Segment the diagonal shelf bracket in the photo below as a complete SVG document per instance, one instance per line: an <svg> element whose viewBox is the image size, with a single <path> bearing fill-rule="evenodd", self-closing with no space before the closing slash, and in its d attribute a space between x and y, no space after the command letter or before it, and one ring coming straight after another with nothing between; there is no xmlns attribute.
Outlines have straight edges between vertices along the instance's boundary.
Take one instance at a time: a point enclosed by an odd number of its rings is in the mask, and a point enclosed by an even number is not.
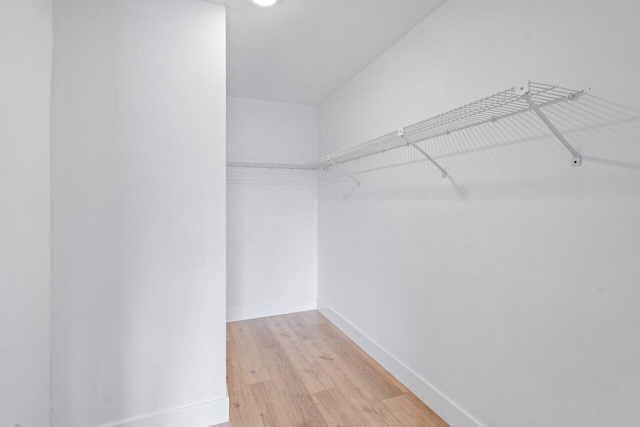
<svg viewBox="0 0 640 427"><path fill-rule="evenodd" d="M398 130L398 137L402 138L408 145L413 147L423 155L434 165L440 170L442 174L442 179L447 178L447 173L445 169L441 166L425 151L409 138L405 134L405 130L406 129L402 128Z"/></svg>
<svg viewBox="0 0 640 427"><path fill-rule="evenodd" d="M572 166L581 166L582 162L582 157L578 152L566 139L562 134L548 118L537 104L532 99L530 93L529 82L525 82L525 83L516 87L516 89L524 100L528 103L530 107L563 145L573 156Z"/></svg>
<svg viewBox="0 0 640 427"><path fill-rule="evenodd" d="M343 169L336 163L332 160L330 156L327 156L327 161L331 163L334 166L341 172L352 180L356 183L357 187L360 187L361 185L360 181L358 180L352 175L347 172Z"/></svg>

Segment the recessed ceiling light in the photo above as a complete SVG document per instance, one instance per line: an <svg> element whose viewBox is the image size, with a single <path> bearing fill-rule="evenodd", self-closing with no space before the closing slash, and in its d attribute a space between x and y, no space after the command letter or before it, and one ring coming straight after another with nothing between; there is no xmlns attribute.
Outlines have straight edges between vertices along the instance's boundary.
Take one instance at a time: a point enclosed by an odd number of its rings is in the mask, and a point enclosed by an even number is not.
<svg viewBox="0 0 640 427"><path fill-rule="evenodd" d="M254 3L260 6L266 7L271 6L272 6L278 1L276 0L253 0Z"/></svg>

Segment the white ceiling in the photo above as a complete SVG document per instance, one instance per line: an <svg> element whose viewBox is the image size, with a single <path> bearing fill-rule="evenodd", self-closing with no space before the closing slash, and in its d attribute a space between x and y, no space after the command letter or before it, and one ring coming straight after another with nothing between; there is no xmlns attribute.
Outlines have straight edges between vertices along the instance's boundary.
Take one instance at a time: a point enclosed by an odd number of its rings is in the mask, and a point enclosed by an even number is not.
<svg viewBox="0 0 640 427"><path fill-rule="evenodd" d="M445 0L281 0L274 6L267 8L256 6L249 0L211 0L227 6L228 22L228 95L313 105L317 105L338 89L441 4Z"/></svg>

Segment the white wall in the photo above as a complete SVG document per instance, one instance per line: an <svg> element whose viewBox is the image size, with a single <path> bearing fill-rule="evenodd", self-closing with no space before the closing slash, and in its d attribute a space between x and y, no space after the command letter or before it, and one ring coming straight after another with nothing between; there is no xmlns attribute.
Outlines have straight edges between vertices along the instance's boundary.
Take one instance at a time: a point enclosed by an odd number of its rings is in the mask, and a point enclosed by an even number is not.
<svg viewBox="0 0 640 427"><path fill-rule="evenodd" d="M636 308L640 297L640 176L639 113L587 96L581 103L550 109L549 114L584 156L582 168L569 167L570 155L533 116L515 118L487 127L455 134L423 146L440 160L455 181L440 179L438 171L415 152L405 148L344 166L362 179L362 187L347 197L352 182L332 172L319 186L319 304L337 322L454 425L519 426L564 426L639 425L640 375L640 311ZM640 72L638 15L640 6L637 2L498 0L487 1L450 0L319 107L320 152L326 153L369 139L496 92L526 78L581 89L592 88L592 94L639 110L640 88L632 83Z"/></svg>
<svg viewBox="0 0 640 427"><path fill-rule="evenodd" d="M228 179L227 214L228 292L227 297L228 317L230 321L315 309L317 294L317 173L310 171L242 169L229 169ZM315 158L317 149L317 112L316 107L243 98L228 97L228 158L233 161L289 163L305 163Z"/></svg>
<svg viewBox="0 0 640 427"><path fill-rule="evenodd" d="M52 245L53 253L52 360L53 426L61 427L124 426L206 427L225 420L228 412L225 373L225 212L226 208L225 139L226 113L225 8L199 0L119 0L100 2L57 0L54 5L54 53L52 121Z"/></svg>
<svg viewBox="0 0 640 427"><path fill-rule="evenodd" d="M51 1L47 0L0 1L0 342L0 426L44 427L49 425L49 300L50 278L49 243L49 128L52 34Z"/></svg>

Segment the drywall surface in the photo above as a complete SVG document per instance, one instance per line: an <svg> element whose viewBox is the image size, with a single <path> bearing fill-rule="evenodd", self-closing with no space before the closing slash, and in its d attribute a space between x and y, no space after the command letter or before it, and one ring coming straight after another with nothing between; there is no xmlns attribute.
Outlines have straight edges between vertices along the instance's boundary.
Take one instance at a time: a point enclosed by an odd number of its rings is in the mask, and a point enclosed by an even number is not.
<svg viewBox="0 0 640 427"><path fill-rule="evenodd" d="M120 0L101 2L58 0L54 4L54 52L52 122L52 242L53 250L52 335L53 426L60 427L133 426L137 425L204 427L224 421L226 396L225 363L225 296L226 129L225 8L198 0Z"/></svg>
<svg viewBox="0 0 640 427"><path fill-rule="evenodd" d="M305 171L242 169L229 169L227 217L228 285L227 304L229 321L314 309L317 295L317 172ZM228 160L249 162L304 163L315 158L317 147L317 112L316 107L243 98L228 97Z"/></svg>
<svg viewBox="0 0 640 427"><path fill-rule="evenodd" d="M320 153L328 153L375 137L499 91L527 78L577 89L592 88L592 95L548 109L549 116L583 155L583 167L571 168L569 152L530 114L443 137L422 145L448 170L451 179L441 179L439 171L408 147L344 165L363 182L351 195L352 182L333 171L319 182L319 301L374 347L386 351L389 365L400 366L420 384L414 388L425 400L435 390L442 398L430 400L453 425L594 427L604 425L639 425L640 373L640 311L636 308L640 297L640 161L639 86L630 83L640 74L638 50L640 4L620 1L614 6L597 1L492 1L450 0L319 107Z"/></svg>
<svg viewBox="0 0 640 427"><path fill-rule="evenodd" d="M0 343L0 426L44 427L49 425L49 321L50 267L49 188L50 182L49 133L52 34L51 0L0 1Z"/></svg>

